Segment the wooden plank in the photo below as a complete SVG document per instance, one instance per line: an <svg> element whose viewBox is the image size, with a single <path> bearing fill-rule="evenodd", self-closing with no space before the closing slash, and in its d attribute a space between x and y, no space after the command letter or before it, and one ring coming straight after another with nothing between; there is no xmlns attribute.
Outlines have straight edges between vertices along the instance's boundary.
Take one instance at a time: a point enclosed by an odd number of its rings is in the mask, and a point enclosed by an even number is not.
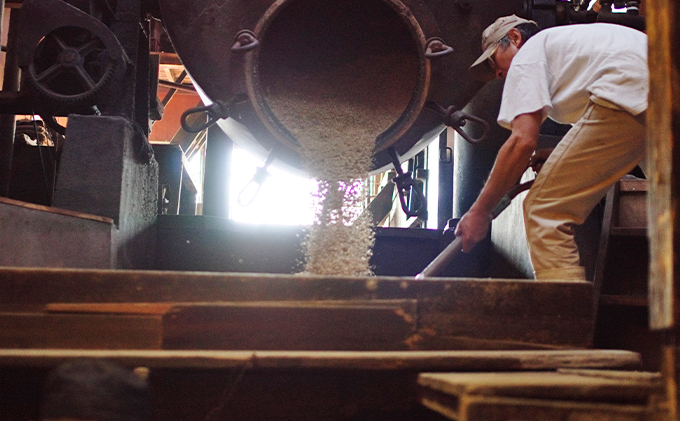
<svg viewBox="0 0 680 421"><path fill-rule="evenodd" d="M337 300L339 301L215 303L55 303L44 306L44 311L56 313L87 314L152 314L164 316L163 349L218 349L339 350L500 350L564 349L568 347L517 341L485 339L458 336L438 335L430 329L416 329L417 311L417 300ZM35 307L31 305L30 310L35 312Z"/></svg>
<svg viewBox="0 0 680 421"><path fill-rule="evenodd" d="M410 339L410 345L411 349L430 350L547 350L574 349L574 347L569 345L553 345L509 340L495 339L484 339L461 336L456 336L440 334L428 328L421 328Z"/></svg>
<svg viewBox="0 0 680 421"><path fill-rule="evenodd" d="M528 280L452 279L421 280L399 277L350 278L290 275L136 271L114 271L43 269L16 269L0 268L0 308L3 304L70 303L122 303L288 301L357 300L417 300L419 308L417 323L424 337L454 337L488 341L501 341L554 346L589 347L592 340L592 284L587 282L544 282Z"/></svg>
<svg viewBox="0 0 680 421"><path fill-rule="evenodd" d="M649 373L596 370L560 370L556 372L488 373L421 373L417 379L421 390L421 404L450 419L466 421L486 421L516 419L542 421L570 419L601 420L644 420L649 413L647 406L649 398L663 389L662 379L658 373Z"/></svg>
<svg viewBox="0 0 680 421"><path fill-rule="evenodd" d="M639 405L609 404L578 402L549 401L537 399L530 399L475 397L470 398L461 403L458 410L453 411L448 403L442 403L426 395L421 401L424 405L452 420L465 421L504 421L511 420L534 421L560 421L567 420L590 421L645 421L649 419L650 412L646 407Z"/></svg>
<svg viewBox="0 0 680 421"><path fill-rule="evenodd" d="M502 340L549 345L557 345L564 344L564 338L571 337L569 344L574 347L590 347L593 335L592 308L592 284L588 282L585 289L565 288L566 284L532 281L533 285L528 288L521 288L501 281L484 283L472 283L464 288L442 288L437 297L423 297L420 301L420 326L425 329L431 329L435 336L443 335L485 339Z"/></svg>
<svg viewBox="0 0 680 421"><path fill-rule="evenodd" d="M649 221L650 255L657 257L650 262L650 327L660 330L678 327L678 279L674 261L678 260L680 237L677 233L680 215L678 208L680 189L678 185L680 178L680 148L673 147L680 133L680 86L676 78L680 71L680 41L677 36L680 23L680 7L675 0L658 0L648 4L647 15L647 32L649 40L649 51L648 60L650 75L649 107L647 113L648 164L651 169L649 191L650 212Z"/></svg>
<svg viewBox="0 0 680 421"><path fill-rule="evenodd" d="M678 229L680 214L678 207L680 202L680 148L675 147L680 134L680 84L677 79L680 72L680 41L677 35L680 29L680 6L675 0L656 0L649 3L647 9L647 32L649 40L648 59L650 74L649 108L647 114L647 158L651 170L649 200L649 222L650 256L655 257L650 260L649 294L650 298L649 323L653 330L673 331L662 351L663 371L667 387L664 401L661 406L667 408L667 420L674 420L680 418L680 400L677 393L680 388L680 371L678 367L678 328L680 316L678 262L680 258L680 234Z"/></svg>
<svg viewBox="0 0 680 421"><path fill-rule="evenodd" d="M591 289L588 282L544 282L529 280L472 279L460 278L417 281L410 277L331 277L275 274L186 272L41 268L13 268L1 267L0 272L0 304L99 303L205 302L246 301L394 299L434 299L447 290L452 294L463 294L473 297L480 294L492 295L515 291L514 297L522 294L536 296L550 293L561 297L570 296L586 298Z"/></svg>
<svg viewBox="0 0 680 421"><path fill-rule="evenodd" d="M2 313L0 317L0 347L7 348L62 348L85 349L161 349L161 318L157 317L127 315L121 316L24 313Z"/></svg>
<svg viewBox="0 0 680 421"><path fill-rule="evenodd" d="M629 178L624 178L619 180L619 184L620 192L647 192L649 188L649 181L645 179Z"/></svg>
<svg viewBox="0 0 680 421"><path fill-rule="evenodd" d="M232 351L130 350L0 349L0 366L10 367L15 366L50 367L73 358L96 358L109 359L130 367L142 366L152 368L227 368L240 367L247 362L257 369L329 369L430 371L497 371L552 370L559 368L584 368L635 369L641 366L640 355L629 351L586 350L534 351L389 351L382 352L302 351Z"/></svg>
<svg viewBox="0 0 680 421"><path fill-rule="evenodd" d="M611 295L605 294L600 297L600 304L633 307L648 307L649 301L647 296L635 295Z"/></svg>
<svg viewBox="0 0 680 421"><path fill-rule="evenodd" d="M575 374L581 376L585 376L603 378L616 380L633 381L641 384L646 383L659 387L662 377L659 372L629 371L611 370L583 369L578 369L560 368L556 372L567 374Z"/></svg>
<svg viewBox="0 0 680 421"><path fill-rule="evenodd" d="M115 314L141 314L162 315L167 313L177 304L171 303L51 303L44 306L44 310L48 312L71 313L80 314L84 313Z"/></svg>
<svg viewBox="0 0 680 421"><path fill-rule="evenodd" d="M598 247L598 251L593 278L593 320L597 320L601 295L605 274L605 267L608 259L610 234L612 229L613 221L615 214L615 204L618 194L619 185L615 183L606 194L605 204Z"/></svg>
<svg viewBox="0 0 680 421"><path fill-rule="evenodd" d="M619 206L616 224L615 225L619 227L632 228L647 228L647 207L646 198L647 196L646 187L643 191L642 187L632 186L627 186L630 190L624 191L622 184L618 196ZM622 180L618 183L622 183L626 180Z"/></svg>
<svg viewBox="0 0 680 421"><path fill-rule="evenodd" d="M410 339L416 328L416 300L374 300L374 301L298 302L199 303L61 303L49 304L45 307L48 312L88 315L93 314L131 314L158 315L162 319L161 349L244 350L408 350L414 345ZM129 349L144 349L131 341L127 344Z"/></svg>
<svg viewBox="0 0 680 421"><path fill-rule="evenodd" d="M416 300L399 300L386 303L323 303L313 302L305 303L293 302L198 304L175 305L170 312L163 317L163 349L296 350L408 350L410 345L409 339L416 329Z"/></svg>
<svg viewBox="0 0 680 421"><path fill-rule="evenodd" d="M421 373L418 382L421 387L457 397L478 395L492 397L535 398L566 401L573 400L593 402L604 402L646 404L649 394L657 392L663 387L658 373L642 373L636 372L622 373L618 371L610 376L603 375L597 376L590 372L568 371L558 372L526 372L516 373L508 372L486 373Z"/></svg>

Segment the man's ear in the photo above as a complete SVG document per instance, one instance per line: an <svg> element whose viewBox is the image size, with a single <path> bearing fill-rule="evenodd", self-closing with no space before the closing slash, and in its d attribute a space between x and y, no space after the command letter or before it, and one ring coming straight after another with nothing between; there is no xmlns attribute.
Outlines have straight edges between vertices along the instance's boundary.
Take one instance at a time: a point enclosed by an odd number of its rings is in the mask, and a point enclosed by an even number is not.
<svg viewBox="0 0 680 421"><path fill-rule="evenodd" d="M517 47L519 48L523 43L522 35L521 34L518 29L514 28L511 28L508 33L508 36L513 44Z"/></svg>

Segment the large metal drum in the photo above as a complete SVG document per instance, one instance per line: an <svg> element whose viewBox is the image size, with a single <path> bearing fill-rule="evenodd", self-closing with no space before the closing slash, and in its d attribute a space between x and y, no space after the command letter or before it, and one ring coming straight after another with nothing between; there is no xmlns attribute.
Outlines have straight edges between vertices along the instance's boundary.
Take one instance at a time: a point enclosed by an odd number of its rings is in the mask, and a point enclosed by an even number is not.
<svg viewBox="0 0 680 421"><path fill-rule="evenodd" d="M206 102L219 100L233 104L230 118L218 121L221 128L240 145L263 157L274 151L278 163L297 169L303 168L297 140L282 122L272 99L279 95L295 94L309 97L319 108L342 106L348 98L369 110L382 110L391 113L389 123L375 138L374 171L382 170L392 161L385 149L393 145L401 156L409 157L420 151L443 127L443 116L427 103L463 108L482 85L469 76L468 67L481 52L480 42L482 30L498 17L513 13L528 16L531 12L523 0L457 0L453 1L411 0L160 0L163 21L176 51L192 78L199 86ZM243 42L243 30L251 41Z"/></svg>

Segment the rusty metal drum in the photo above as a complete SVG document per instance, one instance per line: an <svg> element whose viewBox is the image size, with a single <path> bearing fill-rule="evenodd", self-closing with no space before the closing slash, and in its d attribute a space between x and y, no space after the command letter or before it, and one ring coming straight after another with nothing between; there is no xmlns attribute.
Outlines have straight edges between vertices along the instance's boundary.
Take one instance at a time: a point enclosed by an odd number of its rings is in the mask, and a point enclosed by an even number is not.
<svg viewBox="0 0 680 421"><path fill-rule="evenodd" d="M482 30L498 17L512 13L528 16L531 8L522 0L457 0L453 1L411 0L159 0L162 19L175 49L193 80L199 86L204 102L222 101L231 104L229 118L218 121L219 126L239 145L264 158L273 152L278 163L293 169L303 168L297 140L281 121L281 106L274 100L281 95L308 96L319 109L338 107L349 101L363 106L368 110L382 110L389 115L388 124L375 138L373 172L381 171L392 162L386 148L393 146L402 158L412 157L443 129L443 117L437 107L429 107L429 103L463 108L482 85L470 77L467 68L481 52L480 42ZM351 120L337 124L354 124Z"/></svg>

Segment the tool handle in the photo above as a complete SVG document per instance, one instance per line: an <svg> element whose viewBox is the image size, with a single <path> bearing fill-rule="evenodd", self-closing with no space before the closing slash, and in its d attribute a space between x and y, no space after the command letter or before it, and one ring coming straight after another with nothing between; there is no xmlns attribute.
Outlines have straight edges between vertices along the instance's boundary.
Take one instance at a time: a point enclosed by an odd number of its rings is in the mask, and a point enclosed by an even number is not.
<svg viewBox="0 0 680 421"><path fill-rule="evenodd" d="M463 237L456 237L425 269L415 276L418 280L435 275L440 272L443 267L450 262L455 255L459 253L462 249Z"/></svg>
<svg viewBox="0 0 680 421"><path fill-rule="evenodd" d="M456 237L423 271L416 275L416 279L424 279L424 278L437 275L462 249L462 237ZM533 185L534 179L515 186L503 197L492 213L492 219L494 219L511 203L512 199L520 193L529 189Z"/></svg>

